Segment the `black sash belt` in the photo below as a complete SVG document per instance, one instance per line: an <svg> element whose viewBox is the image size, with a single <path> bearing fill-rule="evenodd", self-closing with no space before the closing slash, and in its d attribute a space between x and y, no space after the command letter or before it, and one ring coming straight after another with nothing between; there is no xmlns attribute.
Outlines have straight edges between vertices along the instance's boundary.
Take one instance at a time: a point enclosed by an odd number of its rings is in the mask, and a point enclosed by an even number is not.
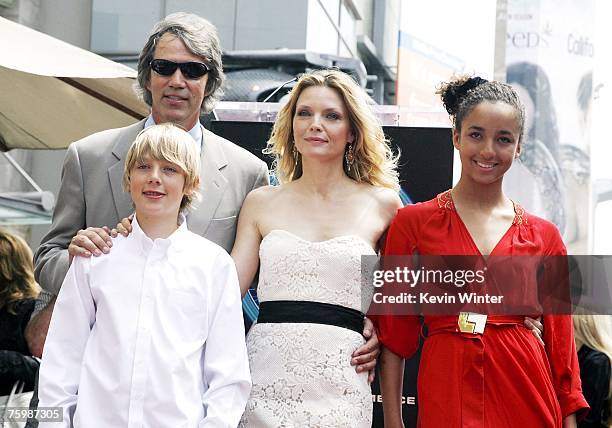
<svg viewBox="0 0 612 428"><path fill-rule="evenodd" d="M331 325L352 330L360 334L363 332L364 314L357 310L338 305L308 301L292 301L284 300L282 301L271 301L261 302L258 316L257 323L310 323Z"/></svg>

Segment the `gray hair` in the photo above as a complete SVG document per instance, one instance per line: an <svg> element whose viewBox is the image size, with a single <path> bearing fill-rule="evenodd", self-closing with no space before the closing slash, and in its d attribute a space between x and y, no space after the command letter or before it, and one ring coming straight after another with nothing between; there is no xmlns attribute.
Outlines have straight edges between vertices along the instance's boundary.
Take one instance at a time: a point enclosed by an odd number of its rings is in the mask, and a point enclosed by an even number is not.
<svg viewBox="0 0 612 428"><path fill-rule="evenodd" d="M170 33L179 38L192 53L201 58L209 67L208 80L205 88L206 92L201 108L202 113L211 112L218 100L222 97L225 78L222 65L222 54L216 28L208 20L193 14L178 12L169 15L156 24L140 54L138 64L138 90L144 101L150 106L152 105L152 94L146 87L150 79L151 70L150 63L154 57L156 42L166 33Z"/></svg>

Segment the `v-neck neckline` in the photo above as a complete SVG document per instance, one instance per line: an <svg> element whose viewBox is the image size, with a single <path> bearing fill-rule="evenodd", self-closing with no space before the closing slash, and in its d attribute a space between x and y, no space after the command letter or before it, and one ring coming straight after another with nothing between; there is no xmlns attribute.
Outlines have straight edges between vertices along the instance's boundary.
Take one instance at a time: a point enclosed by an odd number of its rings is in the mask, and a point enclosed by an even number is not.
<svg viewBox="0 0 612 428"><path fill-rule="evenodd" d="M490 256L494 254L501 243L505 240L507 236L513 229L513 227L527 223L527 222L524 210L521 206L510 199L513 205L514 214L515 214L512 222L493 247L488 255L484 255L476 243L472 234L458 212L452 197L451 189L450 189L442 193L437 196L438 202L440 208L449 210L455 213L461 225L468 237L472 245L480 257L482 257L486 260Z"/></svg>

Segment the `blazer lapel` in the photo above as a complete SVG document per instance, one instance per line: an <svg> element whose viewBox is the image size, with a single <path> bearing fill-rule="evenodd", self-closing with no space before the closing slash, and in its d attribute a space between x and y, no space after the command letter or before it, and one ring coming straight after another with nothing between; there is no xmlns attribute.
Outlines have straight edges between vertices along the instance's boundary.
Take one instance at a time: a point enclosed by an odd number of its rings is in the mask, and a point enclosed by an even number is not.
<svg viewBox="0 0 612 428"><path fill-rule="evenodd" d="M203 236L206 232L210 225L215 212L221 201L224 193L228 184L226 178L222 175L221 170L228 164L227 159L221 145L218 142L219 137L202 127L203 133L203 145L201 153L201 172L200 176L201 180L200 189L201 199L198 204L192 212L188 214L187 218L189 229L194 232Z"/></svg>
<svg viewBox="0 0 612 428"><path fill-rule="evenodd" d="M123 191L122 184L124 169L124 163L128 150L138 134L144 127L145 119L135 124L122 129L116 140L112 153L118 161L108 168L108 174L117 215L118 221L133 212L133 204L130 194Z"/></svg>

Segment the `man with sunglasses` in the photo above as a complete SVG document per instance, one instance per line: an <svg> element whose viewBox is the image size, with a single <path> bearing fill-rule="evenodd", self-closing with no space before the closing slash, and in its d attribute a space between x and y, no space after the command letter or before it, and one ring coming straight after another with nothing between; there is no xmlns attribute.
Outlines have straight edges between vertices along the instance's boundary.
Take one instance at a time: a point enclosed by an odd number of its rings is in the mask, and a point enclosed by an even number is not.
<svg viewBox="0 0 612 428"><path fill-rule="evenodd" d="M145 127L170 121L181 126L190 133L201 156L201 202L187 218L189 229L220 245L229 252L235 239L237 215L245 197L254 188L268 184L268 170L265 164L247 151L205 129L199 122L200 112L210 112L221 95L224 78L221 61L221 51L215 27L210 22L194 14L176 13L168 16L155 25L140 55L138 65L138 87L145 102L151 106L151 114L145 119L133 125L94 134L70 145L64 162L61 185L50 231L43 239L35 255L35 275L43 289L25 334L33 355L41 356L54 302L70 264L69 245L73 255L84 256L99 255L110 251L111 241L108 226L114 226L134 210L130 196L121 189L125 155L139 132ZM379 350L378 340L374 334L372 324L368 321L363 334L369 341L357 350L352 362L358 371L373 371Z"/></svg>
<svg viewBox="0 0 612 428"><path fill-rule="evenodd" d="M155 25L140 55L138 65L138 88L145 102L151 106L151 114L145 119L130 126L96 133L70 145L64 162L61 185L50 231L44 238L35 256L35 270L37 279L43 290L37 304L37 309L26 330L26 337L34 355L40 356L49 324L54 301L59 291L70 263L69 246L86 248L78 255L98 255L108 251L112 243L106 226L113 226L133 212L132 199L121 188L125 157L130 146L142 129L155 124L173 122L188 131L201 158L201 202L188 217L188 226L191 231L205 237L230 251L234 242L237 216L244 199L251 190L268 183L268 170L266 164L243 149L205 129L199 122L200 112L210 112L221 95L224 78L221 61L222 54L215 27L208 21L194 14L176 13L168 16Z"/></svg>

